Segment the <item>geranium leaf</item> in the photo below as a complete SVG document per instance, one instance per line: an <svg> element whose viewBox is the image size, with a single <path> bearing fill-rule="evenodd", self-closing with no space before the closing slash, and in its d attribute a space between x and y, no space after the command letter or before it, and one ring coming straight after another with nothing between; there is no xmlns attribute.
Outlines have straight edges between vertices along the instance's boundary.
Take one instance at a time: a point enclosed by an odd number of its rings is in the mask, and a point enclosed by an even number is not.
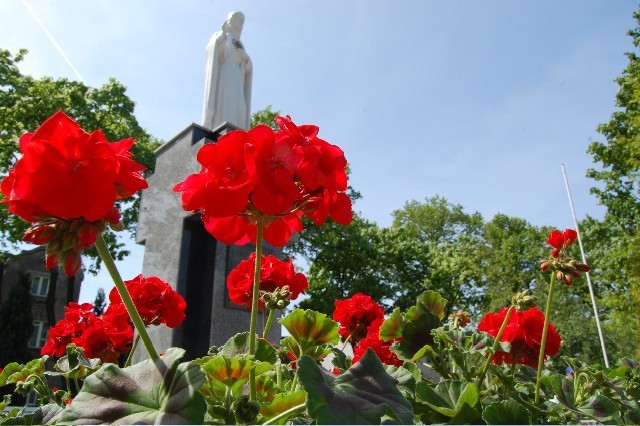
<svg viewBox="0 0 640 426"><path fill-rule="evenodd" d="M593 396L583 403L578 406L578 410L603 422L613 422L617 424L621 424L623 423L616 403L612 400L604 395L599 394Z"/></svg>
<svg viewBox="0 0 640 426"><path fill-rule="evenodd" d="M6 365L3 370L0 374L0 386L3 386L7 384L13 382L9 382L9 377L16 373L21 371L24 367L22 365L16 362L13 362Z"/></svg>
<svg viewBox="0 0 640 426"><path fill-rule="evenodd" d="M416 387L416 396L432 409L445 416L453 418L460 412L464 404L468 404L471 408L477 404L479 397L478 390L474 384L456 380L444 380L436 385L434 389L426 382L420 382Z"/></svg>
<svg viewBox="0 0 640 426"><path fill-rule="evenodd" d="M298 359L302 354L302 350L295 339L291 336L287 336L281 340L281 346L289 352L294 355L295 359ZM333 346L326 344L325 345L315 346L308 348L306 354L318 360L325 358L327 355L333 351Z"/></svg>
<svg viewBox="0 0 640 426"><path fill-rule="evenodd" d="M267 404L260 404L260 413L262 417L262 422L267 421L288 410L304 403L307 395L307 391L301 390L290 394L276 394L271 402ZM287 417L284 417L275 424L283 424L287 421Z"/></svg>
<svg viewBox="0 0 640 426"><path fill-rule="evenodd" d="M218 349L218 354L220 354L232 357L239 355L247 355L249 352L249 332L242 332L244 333L239 333L229 339L222 347ZM275 365L278 359L276 350L272 345L263 339L258 339L254 359L258 361L267 362Z"/></svg>
<svg viewBox="0 0 640 426"><path fill-rule="evenodd" d="M59 423L90 424L102 423L115 424L130 424L139 423L202 424L206 410L205 398L197 391L205 380L205 375L197 364L192 362L179 363L179 359L183 356L184 350L170 347L162 358L155 363L150 359L126 368L120 368L113 364L107 364L86 379L81 390L70 405L63 411Z"/></svg>
<svg viewBox="0 0 640 426"><path fill-rule="evenodd" d="M443 298L440 294L432 290L427 290L420 295L417 300L416 308L421 312L427 312L431 313L435 315L442 321L444 314L444 310L447 304L447 300Z"/></svg>
<svg viewBox="0 0 640 426"><path fill-rule="evenodd" d="M402 332L402 340L398 342L397 346L394 346L396 353L400 359L407 361L412 361L430 355L433 351L431 345L435 342L431 331L441 326L441 320L435 315L429 312L419 313L416 310L416 315L411 319L406 322Z"/></svg>
<svg viewBox="0 0 640 426"><path fill-rule="evenodd" d="M338 328L338 324L324 314L311 310L294 309L291 313L279 321L289 332L294 339L298 342L302 354L306 354L311 348L327 344L335 345L339 342Z"/></svg>
<svg viewBox="0 0 640 426"><path fill-rule="evenodd" d="M58 421L63 411L63 408L56 404L49 404L38 407L33 413L33 424L53 424Z"/></svg>
<svg viewBox="0 0 640 426"><path fill-rule="evenodd" d="M334 355L333 359L331 361L333 365L341 371L347 370L352 364L351 359L347 357L345 353L340 350L336 348L331 348Z"/></svg>
<svg viewBox="0 0 640 426"><path fill-rule="evenodd" d="M255 369L257 374L261 374L273 367L268 363L257 363L248 358L246 355L239 355L234 357L230 357L225 355L218 355L209 359L204 363L201 366L209 380L215 380L221 382L230 387L234 386L239 382L243 382L249 379L249 375L250 371Z"/></svg>
<svg viewBox="0 0 640 426"><path fill-rule="evenodd" d="M384 341L394 340L402 337L402 329L404 326L404 319L402 313L400 312L400 308L395 308L389 318L384 321L380 329L379 338Z"/></svg>
<svg viewBox="0 0 640 426"><path fill-rule="evenodd" d="M385 368L386 372L397 380L398 380L397 388L410 395L414 394L416 385L421 379L421 373L417 365L412 362L406 362L401 366L397 367L392 365L386 365Z"/></svg>
<svg viewBox="0 0 640 426"><path fill-rule="evenodd" d="M318 424L379 424L383 419L390 420L406 424L414 422L411 404L397 388L398 381L392 377L385 371L384 367L373 351L369 349L361 359L342 375L335 377L323 371L312 357L304 356L298 361L298 376L301 384L308 394L307 401L307 407L309 415L316 420Z"/></svg>
<svg viewBox="0 0 640 426"><path fill-rule="evenodd" d="M275 381L266 374L262 374L256 377L256 387L258 400L262 402L268 403L273 399L276 394L278 389Z"/></svg>
<svg viewBox="0 0 640 426"><path fill-rule="evenodd" d="M509 424L514 425L518 425L531 424L531 416L527 409L515 401L511 400L505 400L499 402L493 403L487 406L484 410L482 416L483 420L488 424L501 425L505 425Z"/></svg>

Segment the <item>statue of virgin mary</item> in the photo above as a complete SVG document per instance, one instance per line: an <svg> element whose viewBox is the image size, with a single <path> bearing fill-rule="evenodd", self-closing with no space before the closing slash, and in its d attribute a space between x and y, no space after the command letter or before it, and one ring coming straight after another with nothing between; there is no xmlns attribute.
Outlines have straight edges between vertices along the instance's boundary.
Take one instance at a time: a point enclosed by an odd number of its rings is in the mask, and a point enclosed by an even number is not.
<svg viewBox="0 0 640 426"><path fill-rule="evenodd" d="M240 37L244 22L244 15L240 12L231 12L226 20L222 25L222 29L213 35L206 48L207 60L206 59L204 101L202 123L204 127L212 129L225 122L229 123L243 129L248 129L250 122L250 107L252 76L252 63L243 46Z"/></svg>

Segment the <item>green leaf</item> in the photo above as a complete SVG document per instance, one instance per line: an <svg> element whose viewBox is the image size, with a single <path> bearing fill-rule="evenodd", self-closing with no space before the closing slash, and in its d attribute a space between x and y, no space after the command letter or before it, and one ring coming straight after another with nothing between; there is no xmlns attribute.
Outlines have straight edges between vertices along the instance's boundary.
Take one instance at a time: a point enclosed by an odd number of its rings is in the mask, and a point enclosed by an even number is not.
<svg viewBox="0 0 640 426"><path fill-rule="evenodd" d="M86 424L107 423L129 424L140 423L201 424L204 419L206 404L198 389L205 381L205 375L197 364L192 362L179 363L179 359L184 355L184 350L170 347L162 358L155 363L150 359L126 368L120 368L113 364L107 364L86 379L82 389L70 405L63 411L60 423Z"/></svg>
<svg viewBox="0 0 640 426"><path fill-rule="evenodd" d="M402 313L400 312L400 308L395 308L390 317L385 320L382 325L380 331L379 338L384 341L394 340L402 337L402 330L404 326L404 319Z"/></svg>
<svg viewBox="0 0 640 426"><path fill-rule="evenodd" d="M16 362L13 362L6 365L3 370L0 374L0 387L10 383L14 383L8 381L9 377L15 373L19 372L23 369L22 365Z"/></svg>
<svg viewBox="0 0 640 426"><path fill-rule="evenodd" d="M56 404L49 404L38 407L33 413L33 424L52 424L58 421L63 411L63 408Z"/></svg>
<svg viewBox="0 0 640 426"><path fill-rule="evenodd" d="M224 355L219 355L209 359L204 363L200 364L208 379L221 382L227 386L231 387L235 386L237 382L243 382L249 379L249 374L251 370L256 370L256 374L261 374L273 367L267 363L257 363L253 361L245 355L231 357Z"/></svg>
<svg viewBox="0 0 640 426"><path fill-rule="evenodd" d="M234 357L238 355L248 355L249 351L249 332L243 332L231 337L222 347L218 349L218 353L230 357ZM258 361L267 362L271 364L276 364L278 359L277 352L273 346L263 339L258 339L256 349L254 360Z"/></svg>
<svg viewBox="0 0 640 426"><path fill-rule="evenodd" d="M531 424L531 416L527 409L515 401L511 400L505 400L488 405L483 412L482 417L487 424L505 425L508 424L516 425Z"/></svg>
<svg viewBox="0 0 640 426"><path fill-rule="evenodd" d="M411 362L406 362L401 366L397 367L392 365L385 366L386 372L398 381L398 389L405 392L405 394L414 395L416 385L421 379L421 373L417 365Z"/></svg>
<svg viewBox="0 0 640 426"><path fill-rule="evenodd" d="M265 422L281 414L290 409L305 403L307 392L302 390L289 394L276 394L272 401L267 404L260 404L260 413L262 417L262 422ZM284 417L275 424L283 424L287 421L287 417Z"/></svg>
<svg viewBox="0 0 640 426"><path fill-rule="evenodd" d="M419 382L416 388L416 397L431 408L441 414L453 418L461 411L464 404L468 404L471 408L477 404L479 397L478 390L474 384L456 380L444 380L436 385L434 389L426 382Z"/></svg>
<svg viewBox="0 0 640 426"><path fill-rule="evenodd" d="M338 329L338 324L330 318L325 315L315 311L309 310L295 309L292 313L279 321L289 332L299 345L301 350L301 354L306 354L315 347L327 344L333 345L337 344L339 340Z"/></svg>
<svg viewBox="0 0 640 426"><path fill-rule="evenodd" d="M343 374L337 377L323 371L312 357L304 356L298 361L298 377L303 387L308 392L307 403L308 414L320 424L379 424L383 419L387 421L391 420L405 424L414 422L411 404L401 393L396 386L398 382L385 371L384 367L373 351L369 349L359 361Z"/></svg>
<svg viewBox="0 0 640 426"><path fill-rule="evenodd" d="M291 336L287 336L281 340L281 345L286 351L294 355L295 359L299 359L303 355L302 350L295 339ZM330 345L321 345L319 346L312 346L307 349L306 355L310 356L317 360L320 360L324 358L333 351L334 348Z"/></svg>
<svg viewBox="0 0 640 426"><path fill-rule="evenodd" d="M334 355L332 359L332 364L342 372L346 370L351 367L352 363L351 359L346 356L342 351L336 348L331 348Z"/></svg>
<svg viewBox="0 0 640 426"><path fill-rule="evenodd" d="M433 353L432 347L434 340L431 331L441 326L441 321L437 316L428 312L419 313L413 306L410 310L414 310L412 318L407 320L402 332L402 340L398 342L397 346L394 346L396 353L400 359L407 361L414 361L428 355Z"/></svg>
<svg viewBox="0 0 640 426"><path fill-rule="evenodd" d="M603 422L610 422L612 421L618 424L622 424L622 421L619 410L616 403L609 398L603 395L594 395L586 401L578 406L578 410Z"/></svg>
<svg viewBox="0 0 640 426"><path fill-rule="evenodd" d="M444 314L444 310L447 304L447 300L443 298L440 294L436 292L431 290L427 290L418 297L417 302L415 308L421 312L425 313L427 312L431 313L435 315L442 321ZM408 313L408 316L411 317L411 314Z"/></svg>

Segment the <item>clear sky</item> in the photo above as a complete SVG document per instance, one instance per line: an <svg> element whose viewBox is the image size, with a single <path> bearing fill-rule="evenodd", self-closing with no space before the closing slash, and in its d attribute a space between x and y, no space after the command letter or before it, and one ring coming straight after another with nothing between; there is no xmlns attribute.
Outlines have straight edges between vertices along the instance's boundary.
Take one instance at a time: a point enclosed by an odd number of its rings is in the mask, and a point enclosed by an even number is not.
<svg viewBox="0 0 640 426"><path fill-rule="evenodd" d="M594 130L615 112L614 99L618 87L614 81L628 63L624 53L634 48L626 32L637 25L632 16L639 4L627 0L521 1L446 1L418 0L397 2L368 0L353 1L97 0L25 0L89 86L101 86L112 76L124 84L136 105L136 116L143 127L157 138L168 140L192 122L200 123L203 101L205 46L230 11L239 10L247 16L241 39L254 65L252 110L271 105L297 122L318 124L321 137L343 148L352 169L352 185L364 195L355 207L367 218L388 227L393 210L401 208L405 202L440 195L490 220L496 212L523 218L537 226L573 227L560 165L565 163L579 219L605 213L588 190L595 183L584 176L593 159L585 152L590 141L604 139ZM75 73L29 12L24 0L1 0L0 5L0 46L15 51L23 47L30 51L21 67L22 73L77 79ZM92 302L96 286L111 288L107 276L87 277L81 298ZM140 272L143 250L137 247L122 268L126 280Z"/></svg>

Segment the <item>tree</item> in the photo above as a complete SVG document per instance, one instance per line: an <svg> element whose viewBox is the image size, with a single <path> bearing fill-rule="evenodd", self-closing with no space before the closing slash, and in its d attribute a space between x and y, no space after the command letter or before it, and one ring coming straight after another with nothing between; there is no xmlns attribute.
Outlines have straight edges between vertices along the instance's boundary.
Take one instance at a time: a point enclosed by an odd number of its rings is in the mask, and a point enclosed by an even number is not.
<svg viewBox="0 0 640 426"><path fill-rule="evenodd" d="M8 297L0 306L0 344L0 366L4 366L11 362L19 362L24 363L30 359L30 355L27 348L33 328L33 320L31 307L30 284L29 276L25 274L21 276L17 282L10 288Z"/></svg>
<svg viewBox="0 0 640 426"><path fill-rule="evenodd" d="M640 46L640 10L633 14L639 26L629 31L636 51L625 53L629 61L621 76L616 81L620 87L616 95L616 104L619 110L615 111L608 122L598 126L598 131L606 138L606 142L593 142L588 149L595 163L600 163L600 168L588 170L588 175L602 185L591 190L608 209L603 222L589 218L585 221L586 235L591 240L588 246L596 255L591 254L590 258L596 261L593 275L603 301L604 313L603 328L620 338L608 339L614 353L634 355L627 350L635 351L635 356L640 356L640 345L637 338L628 338L640 332L637 313L640 308L640 233L640 59L637 50ZM622 342L628 349L615 349Z"/></svg>
<svg viewBox="0 0 640 426"><path fill-rule="evenodd" d="M445 314L460 309L476 310L483 300L483 282L476 260L482 237L483 217L478 213L467 214L461 205L452 204L442 197L435 196L422 202L412 201L393 213L394 220L383 246L386 260L390 266L388 279L394 287L396 305L405 309L414 304L417 297L424 291L430 289L438 292L448 301Z"/></svg>
<svg viewBox="0 0 640 426"><path fill-rule="evenodd" d="M297 242L284 248L285 254L291 257L300 256L310 264L308 272L309 287L306 292L310 297L300 302L300 307L319 311L329 315L333 313L335 300L347 298L357 292L366 293L389 309L393 300L389 285L385 285L382 273L384 264L380 256L380 234L377 225L355 214L351 224L344 226L329 220L320 227L313 225L312 221L305 220L305 227Z"/></svg>
<svg viewBox="0 0 640 426"><path fill-rule="evenodd" d="M97 293L93 303L93 309L95 316L99 316L103 314L106 306L106 297L105 292L103 288L98 288Z"/></svg>
<svg viewBox="0 0 640 426"><path fill-rule="evenodd" d="M257 111L252 114L250 126L253 127L260 124L266 125L274 129L279 129L279 127L275 121L275 117L279 116L281 114L279 110L277 111L272 111L272 105L267 105L264 109Z"/></svg>
<svg viewBox="0 0 640 426"><path fill-rule="evenodd" d="M135 155L136 160L147 167L147 173L151 173L155 165L155 157L153 150L159 145L158 141L140 127L134 115L134 102L127 96L125 87L113 78L99 88L91 88L80 82L46 77L38 79L20 73L18 65L26 53L23 49L14 56L9 51L0 49L0 175L5 175L17 159L19 138L25 131L35 131L41 123L60 108L80 124L85 131L101 130L110 142L129 137L136 139L132 151ZM15 247L16 242L20 241L28 224L9 212L3 203L0 207L0 251L6 252ZM139 194L125 203L120 203L123 223L128 231L134 232L137 221L139 202ZM117 259L121 259L128 254L123 245L111 232L106 235L112 253ZM87 252L93 261L88 269L96 270L99 264L96 252Z"/></svg>

